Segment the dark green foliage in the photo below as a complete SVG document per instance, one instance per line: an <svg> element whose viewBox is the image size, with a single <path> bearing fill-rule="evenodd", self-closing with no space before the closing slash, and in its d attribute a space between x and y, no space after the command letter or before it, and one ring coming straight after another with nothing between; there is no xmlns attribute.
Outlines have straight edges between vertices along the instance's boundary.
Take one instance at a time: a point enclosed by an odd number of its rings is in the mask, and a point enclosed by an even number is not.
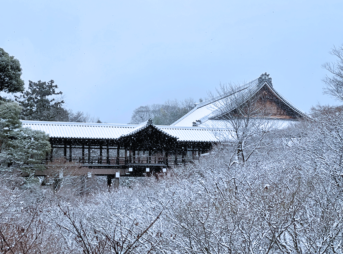
<svg viewBox="0 0 343 254"><path fill-rule="evenodd" d="M9 166L13 165L22 170L31 173L35 170L44 168L44 164L41 163L45 157L47 152L51 149L48 135L43 132L32 130L28 128L22 128L22 125L19 119L21 108L16 102L6 102L0 101L0 171L7 170Z"/></svg>
<svg viewBox="0 0 343 254"><path fill-rule="evenodd" d="M20 92L24 91L24 82L20 77L22 73L21 72L22 70L19 61L12 56L11 56L1 48L0 49L0 92L13 93Z"/></svg>
<svg viewBox="0 0 343 254"><path fill-rule="evenodd" d="M26 120L52 121L57 120L66 120L69 118L67 116L68 114L66 110L62 108L64 101L62 100L56 101L54 96L63 94L60 92L56 92L58 86L54 84L53 80L48 82L44 82L40 81L36 82L29 81L29 88L20 97L16 96L16 101L22 106L23 110L21 115L21 119Z"/></svg>

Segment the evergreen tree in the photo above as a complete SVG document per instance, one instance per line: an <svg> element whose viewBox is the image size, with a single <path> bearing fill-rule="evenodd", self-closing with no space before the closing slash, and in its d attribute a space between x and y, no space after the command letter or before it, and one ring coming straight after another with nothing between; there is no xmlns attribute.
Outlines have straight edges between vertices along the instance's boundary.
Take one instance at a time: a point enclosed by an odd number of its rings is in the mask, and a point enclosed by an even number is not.
<svg viewBox="0 0 343 254"><path fill-rule="evenodd" d="M19 61L12 56L11 56L1 48L0 49L0 92L13 93L20 92L24 91L24 81L20 78L22 73L21 72L22 70ZM1 95L0 98L1 100Z"/></svg>
<svg viewBox="0 0 343 254"><path fill-rule="evenodd" d="M62 120L58 118L67 118L67 114L66 110L62 108L64 101L62 100L56 101L55 95L61 95L63 92L55 92L58 86L54 84L54 80L47 82L40 82L42 81L35 82L29 81L29 86L27 90L20 96L16 96L16 101L22 106L23 110L21 114L21 119L28 120L50 121L57 120Z"/></svg>
<svg viewBox="0 0 343 254"><path fill-rule="evenodd" d="M14 165L20 169L27 172L32 173L37 169L43 169L44 165L41 163L50 149L49 136L43 132L32 130L28 128L23 128L19 118L21 112L21 108L16 102L4 102L0 101L0 170L7 170L9 166Z"/></svg>
<svg viewBox="0 0 343 254"><path fill-rule="evenodd" d="M8 102L0 101L0 154L2 150L5 143L6 144L9 139L12 132L16 129L17 129L21 127L21 123L19 119L19 117L21 110L20 106L16 103L12 102Z"/></svg>

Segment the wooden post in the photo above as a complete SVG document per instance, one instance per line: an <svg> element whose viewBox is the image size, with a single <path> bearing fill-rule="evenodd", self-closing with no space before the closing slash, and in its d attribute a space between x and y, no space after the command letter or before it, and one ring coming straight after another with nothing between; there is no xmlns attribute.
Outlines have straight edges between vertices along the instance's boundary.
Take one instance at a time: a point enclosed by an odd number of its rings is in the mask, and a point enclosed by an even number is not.
<svg viewBox="0 0 343 254"><path fill-rule="evenodd" d="M127 148L126 145L124 151L125 149L125 157L124 155L125 159L125 164L127 164Z"/></svg>
<svg viewBox="0 0 343 254"><path fill-rule="evenodd" d="M106 148L106 158L107 164L110 164L109 153L109 144L107 141Z"/></svg>
<svg viewBox="0 0 343 254"><path fill-rule="evenodd" d="M117 148L117 156L116 161L119 166L119 162L120 150L120 146L118 143Z"/></svg>
<svg viewBox="0 0 343 254"><path fill-rule="evenodd" d="M86 162L85 161L85 148L84 150L85 146L84 148L84 143L82 143L82 163Z"/></svg>
<svg viewBox="0 0 343 254"><path fill-rule="evenodd" d="M129 163L133 162L132 161L132 151L130 147L129 152Z"/></svg>
<svg viewBox="0 0 343 254"><path fill-rule="evenodd" d="M150 149L149 152L149 157L148 162L150 165L151 161L152 151Z"/></svg>
<svg viewBox="0 0 343 254"><path fill-rule="evenodd" d="M167 166L168 168L168 156L169 154L167 149L165 152L165 163Z"/></svg>
<svg viewBox="0 0 343 254"><path fill-rule="evenodd" d="M178 150L177 152L177 145L175 148L175 167L177 164L177 156L178 152L177 154Z"/></svg>
<svg viewBox="0 0 343 254"><path fill-rule="evenodd" d="M135 150L131 151L133 152L133 163L136 163L136 151Z"/></svg>
<svg viewBox="0 0 343 254"><path fill-rule="evenodd" d="M91 161L91 146L92 145L88 144L88 162L90 165Z"/></svg>
<svg viewBox="0 0 343 254"><path fill-rule="evenodd" d="M102 144L100 144L100 154L99 163L102 164Z"/></svg>
<svg viewBox="0 0 343 254"><path fill-rule="evenodd" d="M67 156L67 145L65 140L64 142L64 156L65 160Z"/></svg>
<svg viewBox="0 0 343 254"><path fill-rule="evenodd" d="M113 177L111 175L107 175L107 184L110 191L111 184L112 186L112 181Z"/></svg>
<svg viewBox="0 0 343 254"><path fill-rule="evenodd" d="M183 153L183 155L184 165L186 162L188 150L186 145Z"/></svg>
<svg viewBox="0 0 343 254"><path fill-rule="evenodd" d="M53 160L53 144L51 144L50 158L51 163Z"/></svg>
<svg viewBox="0 0 343 254"><path fill-rule="evenodd" d="M72 144L70 144L69 147L69 162L72 162Z"/></svg>
<svg viewBox="0 0 343 254"><path fill-rule="evenodd" d="M182 148L181 153L182 158L181 162L184 163L185 159L184 152L185 154L184 148Z"/></svg>

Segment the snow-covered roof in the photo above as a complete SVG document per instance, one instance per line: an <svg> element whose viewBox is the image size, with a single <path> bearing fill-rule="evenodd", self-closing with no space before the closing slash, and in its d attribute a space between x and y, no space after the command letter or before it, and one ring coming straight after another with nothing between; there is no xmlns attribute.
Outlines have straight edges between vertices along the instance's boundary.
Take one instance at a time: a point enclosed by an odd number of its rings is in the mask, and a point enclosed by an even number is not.
<svg viewBox="0 0 343 254"><path fill-rule="evenodd" d="M150 126L153 126L160 131L166 135L171 137L174 138L178 139L178 137L171 135L163 130L163 129L152 124L151 118L150 120L148 120L139 124L138 125L138 126L131 130L127 133L120 136L120 138L125 137L127 137L139 132Z"/></svg>
<svg viewBox="0 0 343 254"><path fill-rule="evenodd" d="M290 120L270 119L251 119L249 120L253 126L255 120L259 122L255 124L257 125L255 126L259 126L263 127L264 126L269 129L277 129L279 130L284 129L300 122L294 120ZM196 126L210 129L216 128L225 129L232 129L230 121L222 120L209 120L205 122L198 125Z"/></svg>
<svg viewBox="0 0 343 254"><path fill-rule="evenodd" d="M148 126L147 122L138 125L134 124L98 123L80 123L44 121L31 121L23 120L22 122L23 126L35 130L45 131L51 138L67 138L90 139L116 139L137 133ZM229 130L223 129L215 129L200 127L187 127L163 126L153 125L154 127L167 135L177 138L178 141L191 142L218 142L217 133L220 132L226 133Z"/></svg>
<svg viewBox="0 0 343 254"><path fill-rule="evenodd" d="M189 112L184 116L172 124L170 126L193 126L193 122L199 121L199 123L205 123L221 113L223 113L223 110L219 108L222 104L226 107L231 103L229 101L233 94L238 95L246 101L253 97L262 87L266 86L282 101L290 108L296 112L303 117L307 117L305 114L293 106L287 101L274 89L272 84L271 79L268 74L262 74L259 78L252 81L237 88L235 92L230 92L222 96L214 98L210 100L197 105L194 109ZM217 126L212 125L216 122L212 122L212 123L208 125L212 128L222 128L222 123ZM225 108L225 111L229 111L235 109L233 108ZM232 103L232 106L239 106ZM205 126L200 124L199 126Z"/></svg>

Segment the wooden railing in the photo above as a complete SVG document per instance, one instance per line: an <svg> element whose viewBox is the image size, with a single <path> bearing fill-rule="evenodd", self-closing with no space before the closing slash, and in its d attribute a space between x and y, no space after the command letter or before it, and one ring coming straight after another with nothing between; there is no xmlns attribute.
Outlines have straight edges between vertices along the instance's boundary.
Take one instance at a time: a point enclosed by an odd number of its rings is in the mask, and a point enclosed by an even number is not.
<svg viewBox="0 0 343 254"><path fill-rule="evenodd" d="M114 157L98 156L84 157L74 156L72 157L67 157L66 160L71 162L75 162L83 164L96 164L119 165L126 165L135 164L139 165L139 164L143 165L150 164L169 165L184 164L198 159L198 156L191 157L187 157L177 156L177 158L174 156L140 156Z"/></svg>

